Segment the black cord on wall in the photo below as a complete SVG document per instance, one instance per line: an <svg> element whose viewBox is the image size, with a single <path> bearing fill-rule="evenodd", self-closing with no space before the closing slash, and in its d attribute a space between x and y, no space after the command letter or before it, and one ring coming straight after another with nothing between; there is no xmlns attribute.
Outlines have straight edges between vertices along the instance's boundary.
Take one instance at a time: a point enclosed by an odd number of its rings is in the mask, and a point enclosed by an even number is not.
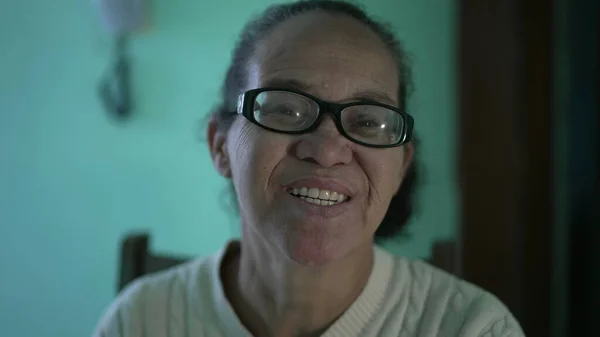
<svg viewBox="0 0 600 337"><path fill-rule="evenodd" d="M126 53L127 40L125 36L117 37L115 45L115 61L109 68L100 83L98 88L100 100L101 100L107 113L113 117L122 120L130 117L132 110L130 80L130 61Z"/></svg>

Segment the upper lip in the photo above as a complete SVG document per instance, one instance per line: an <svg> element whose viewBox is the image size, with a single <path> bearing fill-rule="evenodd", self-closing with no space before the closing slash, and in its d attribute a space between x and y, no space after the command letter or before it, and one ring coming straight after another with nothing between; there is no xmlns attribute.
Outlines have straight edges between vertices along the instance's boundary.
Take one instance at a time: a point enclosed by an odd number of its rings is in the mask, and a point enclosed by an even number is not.
<svg viewBox="0 0 600 337"><path fill-rule="evenodd" d="M328 190L334 192L342 193L348 197L352 197L353 193L351 188L345 184L333 178L327 178L315 176L311 177L308 177L295 180L288 184L284 185L284 189L305 187L310 188L317 188L321 190Z"/></svg>

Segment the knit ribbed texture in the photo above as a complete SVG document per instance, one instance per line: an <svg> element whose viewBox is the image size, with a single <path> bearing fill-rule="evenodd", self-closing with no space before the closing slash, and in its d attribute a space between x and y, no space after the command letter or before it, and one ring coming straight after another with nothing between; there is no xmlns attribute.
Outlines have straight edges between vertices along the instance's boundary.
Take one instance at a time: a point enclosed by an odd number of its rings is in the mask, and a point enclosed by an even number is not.
<svg viewBox="0 0 600 337"><path fill-rule="evenodd" d="M322 337L441 337L445 336L462 337L519 337L524 336L518 324L503 304L492 295L423 262L393 256L379 248L375 248L374 263L369 279L362 293L338 320L332 324ZM241 337L250 335L240 322L225 296L219 275L220 265L226 253L236 243L231 243L225 249L210 257L194 260L169 270L142 278L126 288L109 308L99 323L93 337Z"/></svg>

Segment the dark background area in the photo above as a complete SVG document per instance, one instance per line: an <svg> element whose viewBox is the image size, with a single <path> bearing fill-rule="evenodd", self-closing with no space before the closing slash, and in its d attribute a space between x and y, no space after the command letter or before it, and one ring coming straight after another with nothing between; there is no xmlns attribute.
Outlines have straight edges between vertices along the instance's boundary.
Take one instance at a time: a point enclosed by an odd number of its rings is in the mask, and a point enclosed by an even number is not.
<svg viewBox="0 0 600 337"><path fill-rule="evenodd" d="M597 334L596 321L600 306L600 207L598 158L600 151L598 27L599 1L578 0L536 1L489 1L462 0L460 11L460 183L462 195L459 266L463 277L492 291L508 305L522 325L528 336L591 336Z"/></svg>

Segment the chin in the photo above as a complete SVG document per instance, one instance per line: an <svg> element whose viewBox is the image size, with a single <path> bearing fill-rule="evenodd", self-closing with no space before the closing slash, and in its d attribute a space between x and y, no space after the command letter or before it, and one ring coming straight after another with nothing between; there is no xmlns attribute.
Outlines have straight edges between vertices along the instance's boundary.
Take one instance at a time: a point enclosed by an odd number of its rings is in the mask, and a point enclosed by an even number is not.
<svg viewBox="0 0 600 337"><path fill-rule="evenodd" d="M309 233L296 233L291 237L287 237L284 248L289 258L300 265L316 267L322 267L341 259L350 251L349 240L344 240L340 237L336 238L327 234Z"/></svg>
<svg viewBox="0 0 600 337"><path fill-rule="evenodd" d="M340 260L344 258L360 245L365 234L364 228L354 221L357 215L350 212L332 218L318 215L295 214L288 212L284 217L276 219L272 223L285 224L276 226L269 231L272 238L276 238L280 251L290 259L300 265L306 266L321 267Z"/></svg>

